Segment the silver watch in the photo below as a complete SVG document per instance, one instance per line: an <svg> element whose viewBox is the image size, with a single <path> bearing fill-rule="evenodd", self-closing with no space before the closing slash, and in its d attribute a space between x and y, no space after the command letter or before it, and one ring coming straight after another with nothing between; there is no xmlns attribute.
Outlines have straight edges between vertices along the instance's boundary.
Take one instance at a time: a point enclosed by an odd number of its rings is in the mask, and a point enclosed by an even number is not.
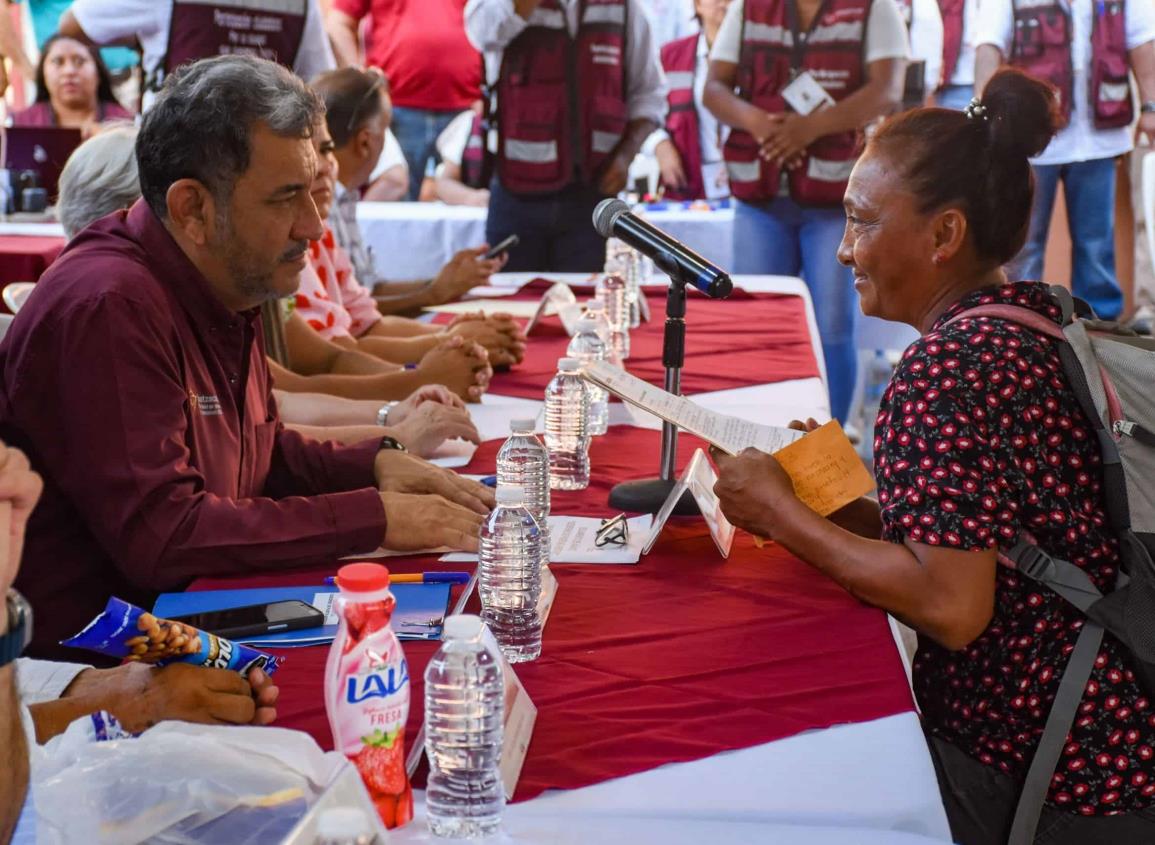
<svg viewBox="0 0 1155 845"><path fill-rule="evenodd" d="M388 425L388 420L390 412L398 403L396 402L387 402L378 409L376 417L376 424L381 427Z"/></svg>

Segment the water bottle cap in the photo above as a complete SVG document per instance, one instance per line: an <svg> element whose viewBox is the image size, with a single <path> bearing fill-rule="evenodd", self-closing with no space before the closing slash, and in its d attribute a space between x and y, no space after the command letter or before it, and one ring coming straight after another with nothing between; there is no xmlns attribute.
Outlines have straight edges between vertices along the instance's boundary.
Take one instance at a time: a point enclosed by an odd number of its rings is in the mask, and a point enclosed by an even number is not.
<svg viewBox="0 0 1155 845"><path fill-rule="evenodd" d="M442 642L453 640L471 640L479 637L482 630L482 621L479 616L467 614L460 614L447 617L444 621L442 631Z"/></svg>
<svg viewBox="0 0 1155 845"><path fill-rule="evenodd" d="M584 317L577 321L577 330L579 333L583 332L596 333L598 328L598 321Z"/></svg>
<svg viewBox="0 0 1155 845"><path fill-rule="evenodd" d="M573 373L580 372L581 364L577 358L565 357L558 360L558 368L559 372L568 373Z"/></svg>
<svg viewBox="0 0 1155 845"><path fill-rule="evenodd" d="M355 593L372 593L387 589L390 582L389 570L381 564L368 562L346 564L338 570L337 580L341 591Z"/></svg>
<svg viewBox="0 0 1155 845"><path fill-rule="evenodd" d="M525 418L521 419L514 419L510 421L510 428L512 433L533 433L536 426L536 418Z"/></svg>
<svg viewBox="0 0 1155 845"><path fill-rule="evenodd" d="M347 842L355 841L360 837L373 833L373 828L365 812L357 807L332 807L323 811L318 817L316 831L317 837L322 841Z"/></svg>
<svg viewBox="0 0 1155 845"><path fill-rule="evenodd" d="M524 489L521 485L509 484L500 484L496 490L495 497L497 505L515 505L524 503Z"/></svg>

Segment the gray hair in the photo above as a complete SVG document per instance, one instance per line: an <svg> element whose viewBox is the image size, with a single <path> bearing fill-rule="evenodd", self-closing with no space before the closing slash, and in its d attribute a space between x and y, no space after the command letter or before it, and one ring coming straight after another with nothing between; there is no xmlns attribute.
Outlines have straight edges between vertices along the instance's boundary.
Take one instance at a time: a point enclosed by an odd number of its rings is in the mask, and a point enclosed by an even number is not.
<svg viewBox="0 0 1155 845"><path fill-rule="evenodd" d="M59 197L56 211L69 240L94 221L115 211L131 206L141 194L134 148L138 132L131 122L117 122L83 143L69 157L59 179Z"/></svg>
<svg viewBox="0 0 1155 845"><path fill-rule="evenodd" d="M228 202L236 181L250 166L252 132L259 122L281 137L308 138L324 113L323 101L300 79L276 63L244 55L226 55L205 59L179 68L167 81L150 110L145 114L136 147L143 198L161 220L167 217L166 197L169 187L179 179L191 178L203 184L221 204Z"/></svg>

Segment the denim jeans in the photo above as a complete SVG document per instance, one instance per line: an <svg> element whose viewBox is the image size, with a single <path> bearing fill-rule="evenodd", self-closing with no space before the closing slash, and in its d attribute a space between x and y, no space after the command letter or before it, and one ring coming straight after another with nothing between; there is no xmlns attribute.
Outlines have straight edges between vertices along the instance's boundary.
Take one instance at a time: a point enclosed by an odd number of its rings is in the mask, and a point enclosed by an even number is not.
<svg viewBox="0 0 1155 845"><path fill-rule="evenodd" d="M1072 285L1074 294L1087 301L1101 318L1117 319L1122 311L1123 297L1116 275L1114 240L1115 162L1112 157L1068 164L1032 166L1035 176L1035 194L1028 238L1022 250L1007 268L1013 280L1040 280L1053 205L1059 182L1063 183L1072 245Z"/></svg>
<svg viewBox="0 0 1155 845"><path fill-rule="evenodd" d="M961 111L967 107L974 95L972 85L947 85L940 90L935 98L939 107Z"/></svg>
<svg viewBox="0 0 1155 845"><path fill-rule="evenodd" d="M942 739L928 736L928 744L953 838L960 845L1006 845L1021 787L1011 778L992 766L987 766ZM1155 808L1111 816L1083 816L1045 804L1036 830L1035 845L1149 845L1155 841Z"/></svg>
<svg viewBox="0 0 1155 845"><path fill-rule="evenodd" d="M836 254L845 229L845 215L841 208L814 208L801 206L788 197L779 197L769 202L755 204L736 201L734 225L734 272L740 274L761 274L801 276L807 284L812 297L826 365L832 415L842 422L846 421L855 385L857 362L855 343L855 325L858 303L854 289L852 270L839 264Z"/></svg>
<svg viewBox="0 0 1155 845"><path fill-rule="evenodd" d="M410 184L408 200L417 200L429 158L440 161L435 147L437 138L459 112L426 110L394 106L391 128L397 138L408 166Z"/></svg>
<svg viewBox="0 0 1155 845"><path fill-rule="evenodd" d="M490 183L490 197L486 226L486 239L489 244L496 245L513 233L519 236L519 244L510 250L506 271L598 272L604 268L606 242L591 225L593 209L604 197L595 187L571 185L556 193L541 195L521 195L508 192L495 177Z"/></svg>

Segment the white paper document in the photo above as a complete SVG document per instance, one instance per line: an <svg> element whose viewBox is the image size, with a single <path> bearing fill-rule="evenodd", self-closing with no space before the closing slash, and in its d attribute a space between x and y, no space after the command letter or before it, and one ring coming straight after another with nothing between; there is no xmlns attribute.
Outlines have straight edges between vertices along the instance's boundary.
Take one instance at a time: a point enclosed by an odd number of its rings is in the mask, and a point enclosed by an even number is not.
<svg viewBox="0 0 1155 845"><path fill-rule="evenodd" d="M710 411L683 397L673 395L630 374L608 362L601 361L586 365L582 375L626 401L710 442L733 456L749 446L771 454L801 438L804 433L787 428L762 425L747 420Z"/></svg>
<svg viewBox="0 0 1155 845"><path fill-rule="evenodd" d="M566 321L568 315L570 323L576 326L576 319L572 306L576 306L577 300L571 288L566 284L559 282L554 284L545 292L535 308L525 329L525 334L530 334L542 319L547 316L560 315L567 330L572 334ZM580 315L580 305L576 311Z"/></svg>
<svg viewBox="0 0 1155 845"><path fill-rule="evenodd" d="M578 563L589 564L630 564L637 563L651 528L653 516L646 514L628 519L628 543L624 546L609 545L600 547L596 545L596 534L602 523L600 518L564 516L549 516L551 541L550 564ZM441 562L465 563L478 561L475 553L453 552L440 557Z"/></svg>

